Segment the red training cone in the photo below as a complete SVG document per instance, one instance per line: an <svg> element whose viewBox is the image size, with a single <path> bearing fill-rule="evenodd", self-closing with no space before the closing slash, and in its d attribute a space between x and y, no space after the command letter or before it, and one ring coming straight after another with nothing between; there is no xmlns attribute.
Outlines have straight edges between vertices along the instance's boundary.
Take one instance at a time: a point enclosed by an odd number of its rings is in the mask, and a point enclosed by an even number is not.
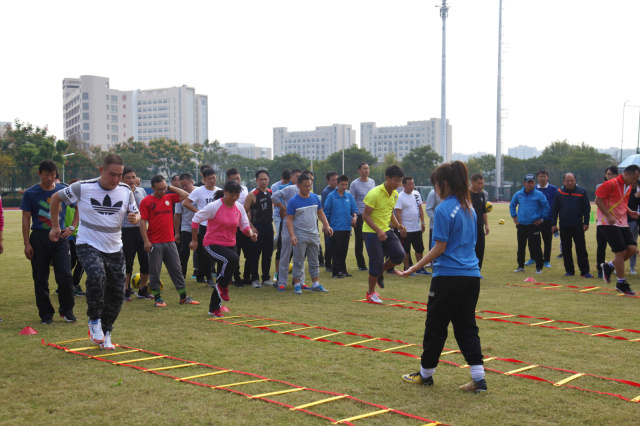
<svg viewBox="0 0 640 426"><path fill-rule="evenodd" d="M530 283L534 283L537 281L534 278L530 277L529 277L525 279L524 282Z"/></svg>
<svg viewBox="0 0 640 426"><path fill-rule="evenodd" d="M230 312L230 310L225 306L221 306L220 311L223 312Z"/></svg>
<svg viewBox="0 0 640 426"><path fill-rule="evenodd" d="M27 326L19 332L19 335L33 335L38 334L36 330L31 327Z"/></svg>

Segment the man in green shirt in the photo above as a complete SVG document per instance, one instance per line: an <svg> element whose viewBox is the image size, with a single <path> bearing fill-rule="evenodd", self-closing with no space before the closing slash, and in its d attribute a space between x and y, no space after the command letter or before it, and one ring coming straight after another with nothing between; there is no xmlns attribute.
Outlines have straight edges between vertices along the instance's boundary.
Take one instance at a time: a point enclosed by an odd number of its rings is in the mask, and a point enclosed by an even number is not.
<svg viewBox="0 0 640 426"><path fill-rule="evenodd" d="M385 171L385 182L381 185L374 187L367 195L364 200L365 206L362 217L364 222L363 227L363 237L369 257L369 287L366 297L368 301L375 303L382 303L375 289L376 283L382 288L384 288L383 272L403 262L405 253L399 240L390 227L390 223L400 231L407 230L404 226L399 224L393 213L398 197L397 189L404 175L403 169L396 165L391 165ZM385 263L384 258L385 253L388 257Z"/></svg>

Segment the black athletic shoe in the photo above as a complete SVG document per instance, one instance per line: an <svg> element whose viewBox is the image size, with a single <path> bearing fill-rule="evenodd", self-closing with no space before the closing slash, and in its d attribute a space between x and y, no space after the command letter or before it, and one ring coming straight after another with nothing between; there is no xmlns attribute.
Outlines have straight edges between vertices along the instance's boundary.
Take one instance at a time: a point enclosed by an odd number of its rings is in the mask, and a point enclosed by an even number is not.
<svg viewBox="0 0 640 426"><path fill-rule="evenodd" d="M630 287L627 281L626 280L622 282L618 282L616 285L616 290L628 296L634 296L637 294Z"/></svg>
<svg viewBox="0 0 640 426"><path fill-rule="evenodd" d="M327 272L331 273L332 272L332 268L330 267L325 267L326 272Z"/></svg>
<svg viewBox="0 0 640 426"><path fill-rule="evenodd" d="M154 299L154 296L149 293L149 289L148 286L146 286L142 288L141 287L137 294L137 298L150 299Z"/></svg>
<svg viewBox="0 0 640 426"><path fill-rule="evenodd" d="M342 277L349 278L347 277L352 277L352 275L346 272L341 272L340 275L341 273Z"/></svg>
<svg viewBox="0 0 640 426"><path fill-rule="evenodd" d="M338 279L344 278L345 277L341 274L332 274L331 278Z"/></svg>
<svg viewBox="0 0 640 426"><path fill-rule="evenodd" d="M363 266L359 266L358 269L360 271L368 271L368 268L367 268Z"/></svg>
<svg viewBox="0 0 640 426"><path fill-rule="evenodd" d="M319 267L325 267L325 263L324 261L320 261L319 263Z"/></svg>
<svg viewBox="0 0 640 426"><path fill-rule="evenodd" d="M607 262L601 264L601 267L604 281L608 284L611 282L611 275L615 269L610 266Z"/></svg>
<svg viewBox="0 0 640 426"><path fill-rule="evenodd" d="M45 319L41 319L41 324L48 325L52 324L53 322L52 318L47 318Z"/></svg>
<svg viewBox="0 0 640 426"><path fill-rule="evenodd" d="M77 321L77 318L71 313L65 315L61 314L60 313L60 317L64 319L67 322L72 323Z"/></svg>
<svg viewBox="0 0 640 426"><path fill-rule="evenodd" d="M204 277L197 277L196 280L197 283L207 283L206 277L202 276Z"/></svg>
<svg viewBox="0 0 640 426"><path fill-rule="evenodd" d="M380 275L377 279L378 286L381 288L384 288L385 286L384 279L382 275Z"/></svg>
<svg viewBox="0 0 640 426"><path fill-rule="evenodd" d="M487 390L487 384L485 379L482 379L478 381L472 380L466 384L459 387L461 390L469 392L476 392L474 393L482 392L486 392Z"/></svg>
<svg viewBox="0 0 640 426"><path fill-rule="evenodd" d="M244 280L235 280L232 282L235 287L240 288L244 286L243 281Z"/></svg>
<svg viewBox="0 0 640 426"><path fill-rule="evenodd" d="M86 294L79 285L74 291L74 296L78 297L82 297L86 296Z"/></svg>

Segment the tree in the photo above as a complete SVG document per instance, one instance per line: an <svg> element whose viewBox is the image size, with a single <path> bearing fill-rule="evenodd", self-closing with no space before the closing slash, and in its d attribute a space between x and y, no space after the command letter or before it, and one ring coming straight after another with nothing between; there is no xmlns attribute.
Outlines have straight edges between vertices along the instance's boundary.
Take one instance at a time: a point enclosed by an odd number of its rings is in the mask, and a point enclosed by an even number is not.
<svg viewBox="0 0 640 426"><path fill-rule="evenodd" d="M301 156L296 153L290 153L283 156L277 156L272 160L271 167L269 170L271 176L274 181L279 178L282 171L286 168L293 169L298 168L302 170L310 169L310 160Z"/></svg>
<svg viewBox="0 0 640 426"><path fill-rule="evenodd" d="M411 149L408 154L403 157L402 166L406 176L412 176L416 185L427 185L431 174L439 164L443 162L443 158L428 145Z"/></svg>
<svg viewBox="0 0 640 426"><path fill-rule="evenodd" d="M228 156L228 152L221 144L217 139L210 143L208 139L203 143L201 151L194 146L194 151L201 152L199 166L203 164L207 164L211 165L214 170L218 171L226 162ZM198 148L200 147L198 144Z"/></svg>
<svg viewBox="0 0 640 426"><path fill-rule="evenodd" d="M160 138L149 141L148 147L153 163L153 170L156 175L165 172L167 177L184 172L194 170L196 164L192 161L193 155L190 151L191 147L188 143L180 143L173 139Z"/></svg>

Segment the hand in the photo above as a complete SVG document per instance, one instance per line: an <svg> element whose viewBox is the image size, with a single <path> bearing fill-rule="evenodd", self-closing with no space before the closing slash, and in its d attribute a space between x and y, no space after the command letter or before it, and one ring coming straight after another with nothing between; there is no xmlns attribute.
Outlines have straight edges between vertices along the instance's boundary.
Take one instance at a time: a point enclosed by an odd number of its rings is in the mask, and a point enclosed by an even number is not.
<svg viewBox="0 0 640 426"><path fill-rule="evenodd" d="M378 237L380 241L386 241L388 237L387 236L385 232L381 230L380 229L377 233Z"/></svg>
<svg viewBox="0 0 640 426"><path fill-rule="evenodd" d="M329 237L333 236L333 230L330 226L328 227L324 227L323 225L323 231L324 233L329 235Z"/></svg>
<svg viewBox="0 0 640 426"><path fill-rule="evenodd" d="M640 215L637 211L633 211L628 213L632 218L637 219Z"/></svg>
<svg viewBox="0 0 640 426"><path fill-rule="evenodd" d="M128 222L135 225L138 221L135 213L129 213L127 216L127 218Z"/></svg>
<svg viewBox="0 0 640 426"><path fill-rule="evenodd" d="M28 245L25 245L25 249L24 251L25 255L28 260L33 260L34 252L32 247L30 244L26 244ZM57 236L56 239L51 241L57 241Z"/></svg>
<svg viewBox="0 0 640 426"><path fill-rule="evenodd" d="M421 226L421 231L423 234L426 230L426 226L425 223L422 223Z"/></svg>
<svg viewBox="0 0 640 426"><path fill-rule="evenodd" d="M355 217L353 217L351 221L351 225L354 229L356 227L357 223L357 218Z"/></svg>
<svg viewBox="0 0 640 426"><path fill-rule="evenodd" d="M518 216L515 216L512 218L514 223L516 226L520 224L519 223L517 217Z"/></svg>
<svg viewBox="0 0 640 426"><path fill-rule="evenodd" d="M61 239L65 239L72 235L74 231L68 228L65 228L64 232L63 230L60 236Z"/></svg>
<svg viewBox="0 0 640 426"><path fill-rule="evenodd" d="M256 242L258 237L257 233L254 233L252 230L249 235L249 236L253 242Z"/></svg>
<svg viewBox="0 0 640 426"><path fill-rule="evenodd" d="M0 254L2 254L4 249L3 248L3 244L1 240L0 243Z"/></svg>
<svg viewBox="0 0 640 426"><path fill-rule="evenodd" d="M297 247L298 242L297 237L294 236L296 235L292 235L291 238L291 242L294 247Z"/></svg>
<svg viewBox="0 0 640 426"><path fill-rule="evenodd" d="M176 233L174 237L175 238L175 242L179 244L180 243L181 235L178 233Z"/></svg>
<svg viewBox="0 0 640 426"><path fill-rule="evenodd" d="M394 269L394 272L402 277L407 277L411 276L411 274L415 272L416 268L413 266L408 269L404 271L399 271L401 270Z"/></svg>
<svg viewBox="0 0 640 426"><path fill-rule="evenodd" d="M609 212L608 213L606 216L608 226L609 225L615 225L617 222L618 224L618 219L613 215Z"/></svg>
<svg viewBox="0 0 640 426"><path fill-rule="evenodd" d="M407 234L406 227L404 227L400 229L400 234L402 238L406 238L407 236Z"/></svg>
<svg viewBox="0 0 640 426"><path fill-rule="evenodd" d="M589 229L589 225L583 225L583 231L585 232Z"/></svg>
<svg viewBox="0 0 640 426"><path fill-rule="evenodd" d="M144 243L144 250L150 253L153 246L149 241L145 242Z"/></svg>
<svg viewBox="0 0 640 426"><path fill-rule="evenodd" d="M197 250L198 246L198 242L192 240L192 241L189 245L190 250L193 251Z"/></svg>
<svg viewBox="0 0 640 426"><path fill-rule="evenodd" d="M540 219L538 220L534 222L533 221L533 225L538 226L542 224L544 222L542 221L544 220Z"/></svg>
<svg viewBox="0 0 640 426"><path fill-rule="evenodd" d="M60 226L55 226L50 230L49 237L50 241L54 242L58 241L61 235L61 231L59 227ZM27 258L31 260L33 255L33 250L29 244L28 246L31 250L31 254L32 256L30 258L27 254ZM27 246L25 246L25 253L26 255Z"/></svg>
<svg viewBox="0 0 640 426"><path fill-rule="evenodd" d="M489 235L490 231L488 226L485 223L485 235Z"/></svg>
<svg viewBox="0 0 640 426"><path fill-rule="evenodd" d="M552 233L554 233L558 231L558 227L557 226L553 226L551 230Z"/></svg>

